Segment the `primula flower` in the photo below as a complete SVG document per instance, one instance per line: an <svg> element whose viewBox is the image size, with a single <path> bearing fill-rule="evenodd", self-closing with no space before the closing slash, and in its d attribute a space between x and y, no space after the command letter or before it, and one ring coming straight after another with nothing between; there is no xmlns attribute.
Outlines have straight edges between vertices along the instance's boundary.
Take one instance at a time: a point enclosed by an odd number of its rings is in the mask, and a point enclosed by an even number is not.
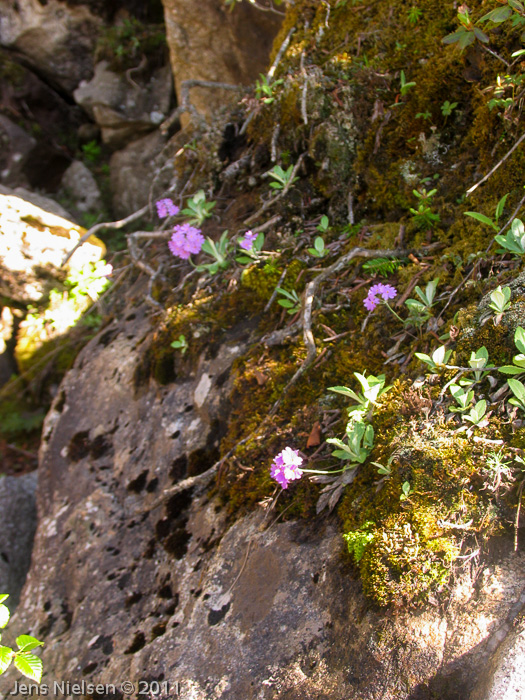
<svg viewBox="0 0 525 700"><path fill-rule="evenodd" d="M369 311L373 311L380 302L378 296L382 297L385 302L394 298L397 294L396 288L391 285L379 283L372 286L363 302L365 306Z"/></svg>
<svg viewBox="0 0 525 700"><path fill-rule="evenodd" d="M244 237L239 243L240 247L247 251L252 249L255 241L257 237L257 234L251 231L247 231L244 235Z"/></svg>
<svg viewBox="0 0 525 700"><path fill-rule="evenodd" d="M168 244L168 246L173 255L182 259L189 259L190 255L199 253L205 240L199 229L193 227L189 224L185 223L174 227L172 236Z"/></svg>
<svg viewBox="0 0 525 700"><path fill-rule="evenodd" d="M303 460L299 455L297 450L287 447L274 458L271 468L271 477L279 483L283 489L287 488L290 481L302 478L303 472L300 468Z"/></svg>
<svg viewBox="0 0 525 700"><path fill-rule="evenodd" d="M180 210L178 206L174 204L170 198L166 198L160 200L156 202L157 213L159 218L165 218L169 216L174 216L178 214Z"/></svg>

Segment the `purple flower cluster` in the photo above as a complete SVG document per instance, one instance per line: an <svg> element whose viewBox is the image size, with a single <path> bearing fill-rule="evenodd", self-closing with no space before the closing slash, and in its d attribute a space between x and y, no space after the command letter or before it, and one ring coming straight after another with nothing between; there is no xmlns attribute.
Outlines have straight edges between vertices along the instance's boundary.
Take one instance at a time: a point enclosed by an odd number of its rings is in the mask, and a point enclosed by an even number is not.
<svg viewBox="0 0 525 700"><path fill-rule="evenodd" d="M257 233L254 233L250 230L245 233L243 239L239 243L240 247L248 251L252 249L255 241L257 237Z"/></svg>
<svg viewBox="0 0 525 700"><path fill-rule="evenodd" d="M365 306L369 311L373 311L380 302L379 296L385 301L392 299L397 295L396 287L386 284L379 283L372 286L363 302Z"/></svg>
<svg viewBox="0 0 525 700"><path fill-rule="evenodd" d="M283 451L278 454L274 459L271 468L271 477L279 483L283 489L287 489L289 482L301 478L304 472L299 468L303 461L297 451L287 446Z"/></svg>
<svg viewBox="0 0 525 700"><path fill-rule="evenodd" d="M169 216L176 216L180 210L178 206L174 204L170 198L166 198L160 200L156 202L157 213L159 218L165 218Z"/></svg>
<svg viewBox="0 0 525 700"><path fill-rule="evenodd" d="M205 240L200 230L187 223L174 226L173 234L168 244L170 250L173 255L182 259L189 259L190 255L199 253Z"/></svg>

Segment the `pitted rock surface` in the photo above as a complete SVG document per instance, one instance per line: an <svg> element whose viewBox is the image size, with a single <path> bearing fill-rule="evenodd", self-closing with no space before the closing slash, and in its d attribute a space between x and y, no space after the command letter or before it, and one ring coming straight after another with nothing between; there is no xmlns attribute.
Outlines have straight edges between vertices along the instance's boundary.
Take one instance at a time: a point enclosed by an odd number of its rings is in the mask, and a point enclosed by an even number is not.
<svg viewBox="0 0 525 700"><path fill-rule="evenodd" d="M246 340L233 333L213 357L202 356L194 373L162 387L143 375L144 359L154 336L144 309L136 308L104 330L84 349L63 382L45 422L40 457L38 501L39 520L32 563L17 611L10 624L13 634L30 633L45 640L45 683L81 680L106 684L144 680L169 683L184 700L279 698L328 700L426 699L467 700L480 672L511 630L525 582L525 554L500 551L499 560L480 577L467 568L453 590L447 611L430 605L420 610L378 611L371 609L354 577L335 518L325 517L312 522L280 522L272 511L262 509L231 524L219 500L208 491L183 491L154 507L163 491L186 476L192 452L208 455L212 463L218 420L226 421L231 377L224 379L234 358L245 351ZM12 689L13 679L2 675L0 688L4 698Z"/></svg>

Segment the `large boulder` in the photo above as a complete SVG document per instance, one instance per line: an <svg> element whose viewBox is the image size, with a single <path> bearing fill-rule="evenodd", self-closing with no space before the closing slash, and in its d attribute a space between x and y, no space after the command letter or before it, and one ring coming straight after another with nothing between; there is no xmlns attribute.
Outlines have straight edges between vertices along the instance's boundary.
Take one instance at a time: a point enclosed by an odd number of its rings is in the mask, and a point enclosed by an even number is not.
<svg viewBox="0 0 525 700"><path fill-rule="evenodd" d="M2 524L0 531L0 593L7 593L10 597L6 603L11 611L16 607L25 578L30 565L33 540L36 527L36 503L35 494L37 482L37 473L33 472L20 476L0 476L0 516Z"/></svg>
<svg viewBox="0 0 525 700"><path fill-rule="evenodd" d="M84 231L80 226L71 222L68 213L54 201L20 188L12 190L0 186L0 294L16 303L26 305L41 300L64 274L60 272L63 260L79 240ZM98 261L105 253L105 245L99 240L93 237L74 252L68 264L68 269L80 269L89 263Z"/></svg>
<svg viewBox="0 0 525 700"><path fill-rule="evenodd" d="M135 699L146 688L190 700L268 698L340 700L392 700L438 697L449 700L467 700L479 673L503 640L502 623L510 631L525 580L524 554L512 552L512 541L501 543L497 561L487 564L481 577L466 567L451 589L447 609L398 610L395 615L370 608L354 575L334 518L326 517L313 522L273 522L275 512L262 510L229 523L220 500L199 487L161 497L182 479L210 467L217 455L217 442L228 415L228 397L233 384L232 363L246 351L250 339L245 327L231 330L220 347L206 353L178 378L165 355L162 385L148 375L158 348L144 309L135 306L91 341L64 380L43 428L38 498L39 521L31 569L11 628L31 633L45 641L43 683L50 688L55 680L82 679L88 683L122 684L127 679L126 696ZM0 678L0 693L12 691L12 679Z"/></svg>
<svg viewBox="0 0 525 700"><path fill-rule="evenodd" d="M81 80L89 78L93 70L93 51L102 22L84 5L77 3L65 3L58 0L49 0L43 3L36 0L18 0L14 3L8 2L2 3L2 15L0 23L0 44L21 57L33 68L53 84L68 92L72 92Z"/></svg>
<svg viewBox="0 0 525 700"><path fill-rule="evenodd" d="M104 143L113 149L123 148L129 142L156 128L168 114L172 90L170 69L166 65L156 70L151 74L138 74L128 71L124 74L111 70L107 61L101 61L95 68L95 73L91 81L82 81L74 93L75 99L100 127Z"/></svg>
<svg viewBox="0 0 525 700"><path fill-rule="evenodd" d="M186 80L195 79L242 85L253 83L260 73L267 69L271 46L281 24L279 16L256 9L248 2L239 3L231 12L222 0L164 0L166 31L177 94L180 95L181 83ZM193 88L191 92L191 101L198 111L205 115L210 115L232 98L232 92L207 88Z"/></svg>
<svg viewBox="0 0 525 700"><path fill-rule="evenodd" d="M166 143L166 138L157 130L152 133L134 141L121 150L115 152L110 159L110 179L113 210L116 217L124 217L148 204L151 185L162 167L173 175L173 168L170 162L161 164L157 162L157 157L162 151Z"/></svg>

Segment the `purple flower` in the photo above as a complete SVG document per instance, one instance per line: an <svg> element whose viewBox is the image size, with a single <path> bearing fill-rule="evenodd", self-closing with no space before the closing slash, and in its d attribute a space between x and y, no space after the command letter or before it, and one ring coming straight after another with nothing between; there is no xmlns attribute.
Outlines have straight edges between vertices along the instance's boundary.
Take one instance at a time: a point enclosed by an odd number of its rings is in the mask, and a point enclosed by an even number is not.
<svg viewBox="0 0 525 700"><path fill-rule="evenodd" d="M369 290L368 294L363 303L369 311L373 311L380 302L378 296L382 297L383 300L393 299L397 294L396 288L391 285L379 283L372 286Z"/></svg>
<svg viewBox="0 0 525 700"><path fill-rule="evenodd" d="M271 468L271 477L279 483L283 489L287 488L290 481L302 478L303 472L300 468L303 460L299 455L297 450L287 447L274 458Z"/></svg>
<svg viewBox="0 0 525 700"><path fill-rule="evenodd" d="M257 233L254 233L250 230L245 233L243 239L239 243L240 247L247 251L252 249L255 241L257 237Z"/></svg>
<svg viewBox="0 0 525 700"><path fill-rule="evenodd" d="M178 214L180 209L173 202L170 198L166 198L160 200L156 202L157 213L159 218L165 218L169 216L174 216Z"/></svg>
<svg viewBox="0 0 525 700"><path fill-rule="evenodd" d="M199 253L205 240L200 230L186 223L174 227L171 239L168 243L168 247L173 255L182 259L189 259L190 255Z"/></svg>

